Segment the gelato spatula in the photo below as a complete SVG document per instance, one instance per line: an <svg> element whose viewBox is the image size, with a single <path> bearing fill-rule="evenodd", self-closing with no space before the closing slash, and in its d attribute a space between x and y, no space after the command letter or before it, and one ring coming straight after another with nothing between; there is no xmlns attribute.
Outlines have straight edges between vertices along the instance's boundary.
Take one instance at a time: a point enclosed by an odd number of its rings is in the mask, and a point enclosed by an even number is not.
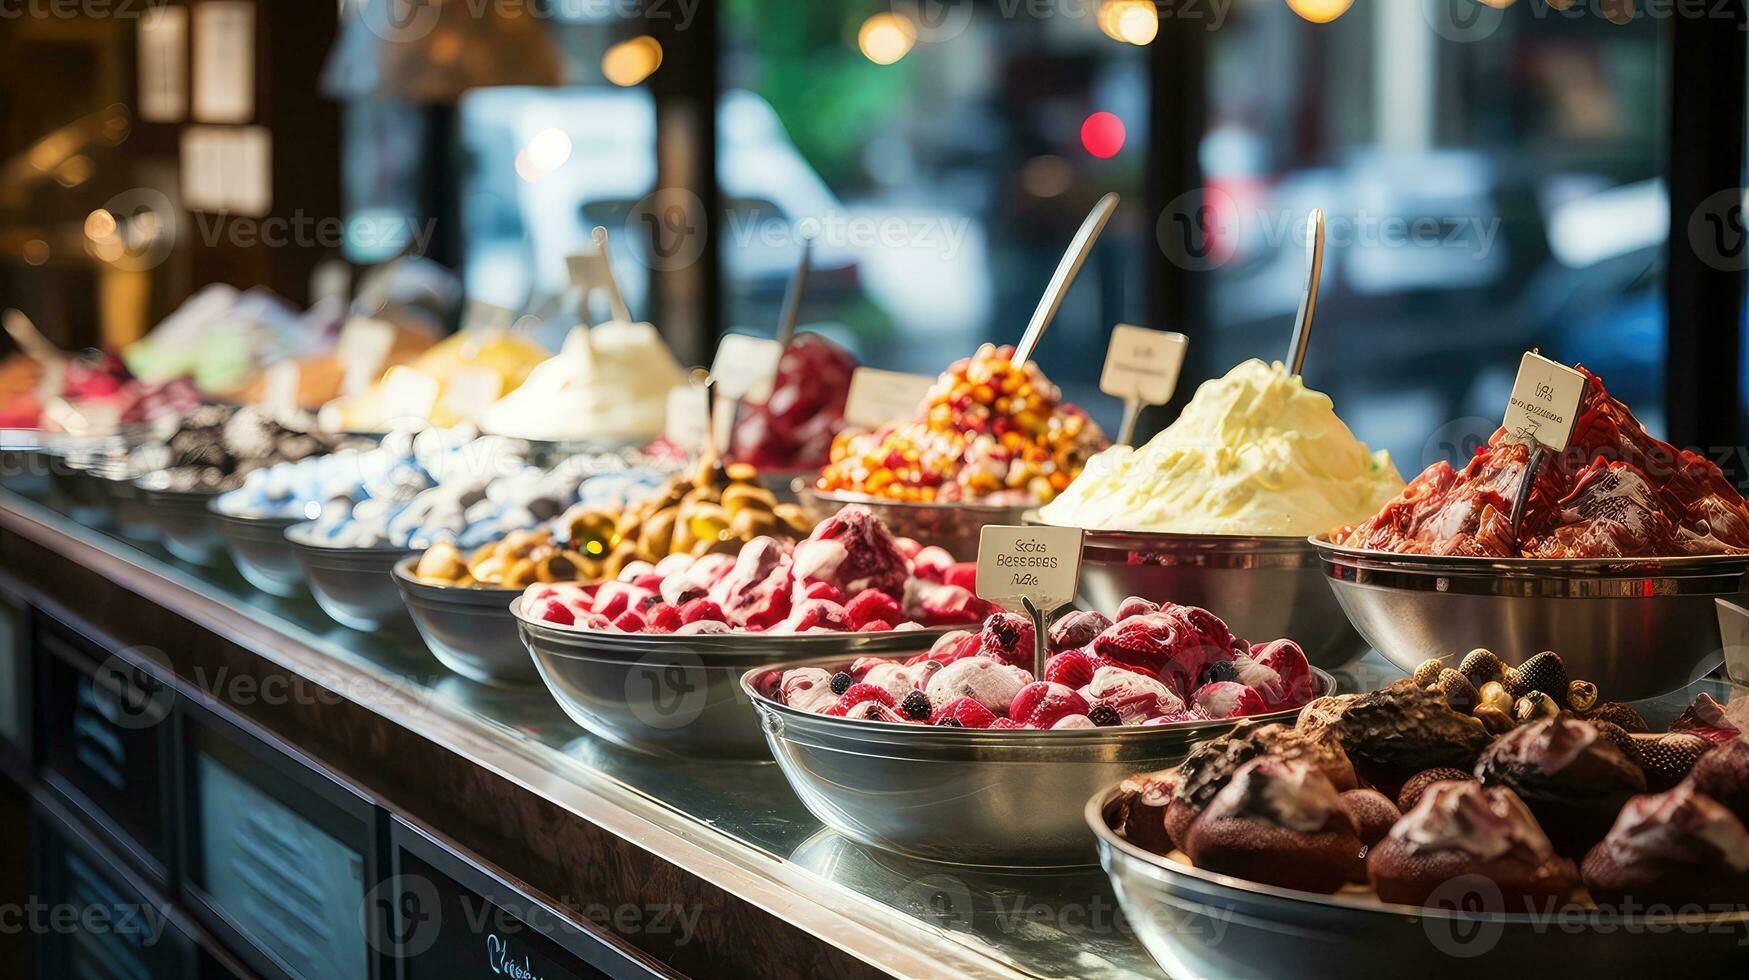
<svg viewBox="0 0 1749 980"><path fill-rule="evenodd" d="M1326 239L1325 218L1322 208L1314 208L1308 218L1307 229L1309 251L1308 258L1307 281L1298 313L1286 365L1291 374L1300 375L1303 366L1316 312L1323 268Z"/></svg>

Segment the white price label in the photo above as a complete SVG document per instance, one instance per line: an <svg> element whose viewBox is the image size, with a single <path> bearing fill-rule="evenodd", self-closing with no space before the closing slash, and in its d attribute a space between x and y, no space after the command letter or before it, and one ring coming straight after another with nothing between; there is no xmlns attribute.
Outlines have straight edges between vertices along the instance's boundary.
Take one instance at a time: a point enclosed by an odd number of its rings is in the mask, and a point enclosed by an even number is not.
<svg viewBox="0 0 1749 980"><path fill-rule="evenodd" d="M385 321L367 318L350 318L343 325L337 343L337 355L341 363L343 374L342 392L348 394L358 391L377 379L394 345L395 333L393 326Z"/></svg>
<svg viewBox="0 0 1749 980"><path fill-rule="evenodd" d="M296 361L282 361L267 369L264 378L263 392L260 404L268 413L284 417L294 415L299 409L299 390L301 378L301 367Z"/></svg>
<svg viewBox="0 0 1749 980"><path fill-rule="evenodd" d="M718 394L726 398L763 402L771 395L783 349L778 341L732 333L722 336L711 370Z"/></svg>
<svg viewBox="0 0 1749 980"><path fill-rule="evenodd" d="M402 365L390 369L383 379L382 398L384 413L390 423L428 421L436 408L440 392L440 385L437 379L423 372Z"/></svg>
<svg viewBox="0 0 1749 980"><path fill-rule="evenodd" d="M1739 687L1749 688L1749 610L1722 599L1717 599L1716 606L1727 674L1733 684Z"/></svg>
<svg viewBox="0 0 1749 980"><path fill-rule="evenodd" d="M705 390L699 386L687 384L670 389L667 397L665 435L668 440L684 452L701 452L708 447L709 435L709 425Z"/></svg>
<svg viewBox="0 0 1749 980"><path fill-rule="evenodd" d="M915 417L934 385L936 379L930 376L859 367L854 370L848 391L844 417L851 425L872 429L896 420L908 420Z"/></svg>
<svg viewBox="0 0 1749 980"><path fill-rule="evenodd" d="M477 420L482 412L500 397L504 380L498 372L480 368L460 368L453 372L445 385L440 403L446 412L464 420Z"/></svg>
<svg viewBox="0 0 1749 980"><path fill-rule="evenodd" d="M1562 452L1567 448L1586 387L1586 377L1579 371L1528 351L1523 357L1502 425L1512 437L1523 442L1535 442L1555 452Z"/></svg>
<svg viewBox="0 0 1749 980"><path fill-rule="evenodd" d="M1009 526L987 525L981 531L976 570L976 592L980 597L1012 610L1023 610L1022 598L1030 599L1045 615L1076 598L1084 532L1080 529L1044 526Z"/></svg>
<svg viewBox="0 0 1749 980"><path fill-rule="evenodd" d="M1100 391L1118 398L1156 405L1168 402L1175 390L1186 352L1188 338L1181 333L1158 331L1120 323L1113 330L1100 381Z"/></svg>
<svg viewBox="0 0 1749 980"><path fill-rule="evenodd" d="M465 331L508 331L514 323L517 316L515 311L505 307L479 300L470 299L465 304L461 327Z"/></svg>

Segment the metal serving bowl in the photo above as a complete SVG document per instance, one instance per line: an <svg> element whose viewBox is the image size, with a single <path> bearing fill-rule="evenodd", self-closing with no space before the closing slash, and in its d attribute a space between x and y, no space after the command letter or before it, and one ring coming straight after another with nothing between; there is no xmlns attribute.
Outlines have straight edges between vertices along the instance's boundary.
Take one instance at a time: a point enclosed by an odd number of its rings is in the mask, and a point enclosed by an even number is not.
<svg viewBox="0 0 1749 980"><path fill-rule="evenodd" d="M123 536L142 541L159 541L161 536L153 515L145 499L145 492L130 479L123 477L111 477L100 475L93 476L101 492L106 499L118 530Z"/></svg>
<svg viewBox="0 0 1749 980"><path fill-rule="evenodd" d="M926 651L943 632L939 630L856 633L669 635L604 633L559 627L524 616L520 597L509 605L541 676L567 714L586 730L618 744L658 755L767 761L770 757L760 727L741 685L742 675L751 669L776 663L792 665L831 656L838 660L864 655L908 655Z"/></svg>
<svg viewBox="0 0 1749 980"><path fill-rule="evenodd" d="M524 590L492 586L456 586L425 583L412 575L418 560L415 555L396 563L392 574L414 623L430 651L448 668L474 681L521 685L538 685L541 679L520 637L516 620L508 611L508 604Z"/></svg>
<svg viewBox="0 0 1749 980"><path fill-rule="evenodd" d="M210 506L213 521L237 569L250 584L267 594L283 598L296 597L303 589L305 575L292 546L285 537L285 530L303 520L296 517L248 516L228 513L221 508L216 497Z"/></svg>
<svg viewBox="0 0 1749 980"><path fill-rule="evenodd" d="M1587 910L1541 914L1487 912L1487 896L1478 889L1475 913L1386 904L1370 896L1323 895L1268 886L1202 870L1140 848L1116 834L1105 814L1120 792L1115 785L1093 796L1084 807L1085 820L1097 837L1099 853L1127 919L1156 962L1171 976L1275 976L1287 971L1304 978L1413 975L1470 979L1484 975L1555 976L1602 967L1611 976L1664 975L1675 962L1701 976L1741 972L1749 912L1700 912L1651 916Z"/></svg>
<svg viewBox="0 0 1749 980"><path fill-rule="evenodd" d="M1638 700L1677 690L1702 677L1723 660L1713 599L1740 597L1749 589L1749 556L1709 556L1660 559L1494 559L1391 554L1336 546L1323 539L1313 539L1333 593L1360 634L1396 666L1407 671L1436 656L1455 665L1470 650L1484 646L1514 665L1545 649L1559 652L1571 676L1592 681L1611 699Z"/></svg>
<svg viewBox="0 0 1749 980"><path fill-rule="evenodd" d="M211 517L209 505L219 492L215 490L182 491L156 487L152 475L133 482L144 503L142 516L154 526L165 549L178 558L192 564L208 566L218 564L224 556L224 541Z"/></svg>
<svg viewBox="0 0 1749 980"><path fill-rule="evenodd" d="M368 632L411 625L406 607L391 575L394 565L410 554L412 549L398 546L338 547L323 542L312 535L313 522L303 522L289 526L283 533L304 573L305 580L318 605L336 622L353 629Z"/></svg>
<svg viewBox="0 0 1749 980"><path fill-rule="evenodd" d="M888 527L894 535L911 538L926 546L933 545L944 548L958 561L976 560L981 529L986 525L1018 525L1032 505L997 506L968 503L925 503L903 502L854 493L821 491L798 479L793 485L797 501L810 519L816 522L823 521L848 504L864 505Z"/></svg>
<svg viewBox="0 0 1749 980"><path fill-rule="evenodd" d="M1317 552L1306 539L1298 537L1086 531L1079 594L1090 609L1113 610L1129 596L1206 608L1222 618L1237 636L1255 643L1286 637L1298 642L1313 665L1334 670L1362 656L1368 648L1324 583Z"/></svg>
<svg viewBox="0 0 1749 980"><path fill-rule="evenodd" d="M802 666L841 668L847 661L843 657L806 664L771 665L746 673L741 683L759 713L772 753L796 794L820 821L859 843L930 861L990 867L1068 867L1094 864L1097 856L1082 823L1081 805L1088 795L1130 776L1180 763L1195 745L1244 725L1292 719L1299 709L1223 721L1054 731L962 729L867 721L815 714L784 705L771 696L784 669ZM1320 696L1337 690L1333 677L1317 670Z"/></svg>

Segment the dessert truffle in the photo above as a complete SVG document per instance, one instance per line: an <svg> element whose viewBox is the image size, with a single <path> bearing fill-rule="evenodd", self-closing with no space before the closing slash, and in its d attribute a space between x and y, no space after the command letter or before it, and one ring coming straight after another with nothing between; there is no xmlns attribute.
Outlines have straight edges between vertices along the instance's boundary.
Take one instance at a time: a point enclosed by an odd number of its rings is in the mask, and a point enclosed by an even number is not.
<svg viewBox="0 0 1749 980"><path fill-rule="evenodd" d="M1474 781L1476 776L1465 770L1449 767L1441 767L1423 771L1410 778L1403 786L1397 797L1396 805L1401 812L1407 812L1415 807L1424 791L1435 783L1446 781Z"/></svg>
<svg viewBox="0 0 1749 980"><path fill-rule="evenodd" d="M1625 753L1642 767L1649 792L1661 792L1671 789L1686 778L1701 758L1715 749L1715 743L1698 735L1685 732L1669 732L1656 735L1629 736L1634 743L1634 751Z"/></svg>
<svg viewBox="0 0 1749 980"><path fill-rule="evenodd" d="M1612 906L1664 904L1676 907L1694 904L1741 903L1749 892L1749 829L1723 805L1686 783L1667 793L1636 797L1625 806L1607 837L1583 859L1583 877L1596 903Z"/></svg>
<svg viewBox="0 0 1749 980"><path fill-rule="evenodd" d="M1443 886L1459 876L1478 875L1494 882L1499 887L1505 913L1523 909L1528 904L1542 909L1550 899L1565 903L1580 882L1574 863L1559 856L1526 806L1511 790L1468 782L1447 781L1431 784L1418 803L1367 856L1367 874L1382 901L1411 905L1456 908L1463 895L1442 895Z"/></svg>
<svg viewBox="0 0 1749 980"><path fill-rule="evenodd" d="M1411 776L1426 769L1442 767L1470 768L1491 738L1486 728L1473 717L1451 710L1441 694L1416 687L1411 680L1403 679L1372 693L1315 699L1301 714L1297 728L1311 734L1332 733L1345 751L1360 778L1393 798Z"/></svg>
<svg viewBox="0 0 1749 980"><path fill-rule="evenodd" d="M1126 839L1153 852L1164 854L1174 849L1165 827L1165 813L1179 782L1176 772L1169 770L1133 776L1121 784L1119 794L1105 814L1108 825L1117 828Z"/></svg>
<svg viewBox="0 0 1749 980"><path fill-rule="evenodd" d="M1363 844L1369 847L1378 843L1402 815L1397 806L1381 793L1370 789L1356 789L1341 793L1340 798L1351 819L1358 837Z"/></svg>
<svg viewBox="0 0 1749 980"><path fill-rule="evenodd" d="M1334 739L1303 733L1282 724L1269 724L1230 734L1197 746L1178 769L1180 783L1166 814L1166 828L1173 842L1182 850L1189 826L1242 764L1264 755L1303 760L1318 767L1340 793L1359 786L1353 767Z"/></svg>
<svg viewBox="0 0 1749 980"><path fill-rule="evenodd" d="M1709 796L1733 812L1745 825L1749 827L1749 739L1739 738L1726 743L1703 755L1693 768L1688 778L1695 789Z"/></svg>
<svg viewBox="0 0 1749 980"><path fill-rule="evenodd" d="M1500 738L1484 752L1474 772L1485 785L1510 787L1527 806L1560 854L1580 858L1606 834L1626 800L1646 790L1644 773L1590 723L1566 715L1530 723Z"/></svg>
<svg viewBox="0 0 1749 980"><path fill-rule="evenodd" d="M1324 893L1334 892L1350 881L1364 880L1360 841L1334 784L1317 768L1304 761L1265 756L1243 764L1190 829L1185 849L1198 868L1275 886Z"/></svg>

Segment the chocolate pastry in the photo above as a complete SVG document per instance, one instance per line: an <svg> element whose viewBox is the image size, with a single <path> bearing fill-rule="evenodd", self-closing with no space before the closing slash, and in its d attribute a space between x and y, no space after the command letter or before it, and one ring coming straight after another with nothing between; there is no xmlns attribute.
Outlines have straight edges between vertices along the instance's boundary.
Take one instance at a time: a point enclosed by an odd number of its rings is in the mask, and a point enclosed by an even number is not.
<svg viewBox="0 0 1749 980"><path fill-rule="evenodd" d="M1473 896L1473 889L1458 883L1447 889L1442 886L1461 876L1480 875L1499 886L1505 912L1545 909L1547 901L1566 902L1580 880L1573 862L1560 857L1523 802L1509 789L1470 782L1447 781L1433 784L1422 795L1420 802L1393 827L1385 839L1371 849L1366 862L1368 876L1381 900L1394 903L1464 910L1463 898Z"/></svg>
<svg viewBox="0 0 1749 980"><path fill-rule="evenodd" d="M1302 711L1297 728L1311 734L1333 733L1363 780L1392 798L1397 795L1408 778L1426 769L1440 767L1470 768L1491 738L1486 728L1474 717L1451 710L1441 694L1416 687L1411 679L1401 679L1376 692L1316 699Z"/></svg>
<svg viewBox="0 0 1749 980"><path fill-rule="evenodd" d="M1628 755L1640 764L1645 775L1649 791L1656 793L1671 789L1684 779L1703 756L1714 750L1715 743L1698 735L1684 732L1671 732L1658 735L1629 736L1635 744L1635 752Z"/></svg>
<svg viewBox="0 0 1749 980"><path fill-rule="evenodd" d="M1376 790L1366 789L1356 789L1340 793L1340 800L1347 811L1360 841L1369 847L1379 842L1402 815L1397 806Z"/></svg>
<svg viewBox="0 0 1749 980"><path fill-rule="evenodd" d="M1147 850L1162 854L1173 851L1173 844L1166 833L1165 818L1167 807L1178 786L1179 778L1175 771L1168 770L1138 775L1125 780L1120 786L1120 796L1110 804L1105 814L1108 826L1114 827L1128 840Z"/></svg>
<svg viewBox="0 0 1749 980"><path fill-rule="evenodd" d="M1684 905L1741 904L1749 893L1749 829L1721 803L1685 784L1663 794L1636 797L1626 805L1608 836L1585 857L1582 867L1584 878L1595 902L1607 906L1662 904L1678 908Z"/></svg>
<svg viewBox="0 0 1749 980"><path fill-rule="evenodd" d="M1324 893L1334 892L1348 882L1363 880L1362 845L1337 790L1320 769L1304 761L1265 756L1251 760L1237 770L1190 829L1185 850L1198 868L1268 885Z"/></svg>
<svg viewBox="0 0 1749 980"><path fill-rule="evenodd" d="M1646 790L1645 776L1639 768L1589 722L1568 716L1559 716L1531 723L1506 734L1485 751L1474 771L1485 785L1510 787L1527 805L1559 854L1579 858L1606 835L1624 803L1633 796Z"/></svg>
<svg viewBox="0 0 1749 980"><path fill-rule="evenodd" d="M1425 790L1436 782L1451 781L1474 781L1475 777L1470 771L1449 767L1439 767L1418 773L1405 782L1397 798L1396 804L1400 811L1405 813L1414 808Z"/></svg>
<svg viewBox="0 0 1749 980"><path fill-rule="evenodd" d="M1611 722L1631 733L1649 733L1649 726L1641 715L1632 707L1622 702L1605 702L1585 712L1582 716L1588 720L1599 720Z"/></svg>
<svg viewBox="0 0 1749 980"><path fill-rule="evenodd" d="M1749 739L1739 738L1726 743L1703 755L1693 768L1688 778L1696 790L1706 794L1733 812L1745 825L1749 827Z"/></svg>
<svg viewBox="0 0 1749 980"><path fill-rule="evenodd" d="M1240 766L1253 759L1267 754L1292 759L1302 759L1320 768L1339 792L1360 786L1354 769L1339 745L1332 739L1307 734L1283 724L1270 724L1235 732L1197 746L1178 769L1179 785L1165 816L1166 830L1178 849L1183 849L1188 828Z"/></svg>

